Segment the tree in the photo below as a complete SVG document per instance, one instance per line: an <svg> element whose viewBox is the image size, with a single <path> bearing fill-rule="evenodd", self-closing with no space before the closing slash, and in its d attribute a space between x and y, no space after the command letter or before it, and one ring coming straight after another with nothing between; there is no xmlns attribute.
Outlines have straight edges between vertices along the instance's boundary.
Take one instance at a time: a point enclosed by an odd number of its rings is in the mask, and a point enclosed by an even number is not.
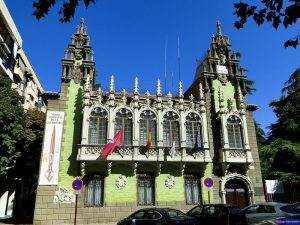
<svg viewBox="0 0 300 225"><path fill-rule="evenodd" d="M79 4L80 0L68 0L63 2L61 7L58 13L63 15L62 16L59 20L61 23L70 22L70 19L74 17L75 11L77 7ZM33 1L33 6L34 10L33 15L39 20L47 15L48 15L49 9L54 6L57 2L57 0L36 0L38 1ZM95 5L95 0L83 0L86 7L88 7L90 3L94 3Z"/></svg>
<svg viewBox="0 0 300 225"><path fill-rule="evenodd" d="M259 153L261 161L262 172L264 179L278 179L283 182L291 184L291 183L300 185L300 172L299 168L300 162L300 92L300 69L297 69L290 77L286 83L285 81L285 86L282 90L283 95L281 97L278 101L273 101L269 104L273 109L278 119L277 119L276 123L269 125L270 131L269 136L266 142L259 146Z"/></svg>
<svg viewBox="0 0 300 225"><path fill-rule="evenodd" d="M288 140L278 139L267 145L261 146L259 153L261 162L262 174L264 179L278 179L283 182L293 183L300 184L300 172L299 168L300 160L300 143L295 143Z"/></svg>
<svg viewBox="0 0 300 225"><path fill-rule="evenodd" d="M0 178L5 178L8 174L8 173L14 169L17 158L21 155L20 149L17 148L17 142L21 140L23 132L23 122L24 114L22 105L23 99L16 91L11 89L11 84L9 80L5 77L0 75Z"/></svg>
<svg viewBox="0 0 300 225"><path fill-rule="evenodd" d="M300 81L300 69L298 69L290 76L289 80L284 84L286 85L282 90L283 95L280 98L280 100L271 102L270 105L273 109L278 119L276 123L270 125L270 133L269 140L274 140L280 138L296 142L300 142Z"/></svg>
<svg viewBox="0 0 300 225"><path fill-rule="evenodd" d="M21 151L21 156L17 160L16 167L14 175L17 179L16 200L14 214L19 216L32 215L34 211L35 200L36 190L38 179L40 160L41 153L42 149L42 145L44 129L45 119L45 114L37 109L28 109L25 115L24 122L23 120L24 132L22 138L18 144Z"/></svg>
<svg viewBox="0 0 300 225"><path fill-rule="evenodd" d="M297 23L297 21L300 17L300 0L290 0L286 1L282 0L260 0L261 4L259 6L255 5L251 5L243 2L236 3L234 4L235 10L234 14L240 19L235 22L235 28L239 29L243 28L248 19L252 17L255 22L259 26L266 22L271 23L276 30L280 25L287 29L289 27ZM284 47L287 47L291 46L295 48L297 47L299 38L300 38L300 34L298 34L293 39L288 40L284 43Z"/></svg>
<svg viewBox="0 0 300 225"><path fill-rule="evenodd" d="M16 176L22 180L28 182L36 182L38 177L40 160L44 129L45 119L45 114L37 109L29 109L25 114L25 116L23 124L24 128L24 132L22 138L19 142L20 147L21 151L21 157L17 160L17 164L16 168L17 168Z"/></svg>

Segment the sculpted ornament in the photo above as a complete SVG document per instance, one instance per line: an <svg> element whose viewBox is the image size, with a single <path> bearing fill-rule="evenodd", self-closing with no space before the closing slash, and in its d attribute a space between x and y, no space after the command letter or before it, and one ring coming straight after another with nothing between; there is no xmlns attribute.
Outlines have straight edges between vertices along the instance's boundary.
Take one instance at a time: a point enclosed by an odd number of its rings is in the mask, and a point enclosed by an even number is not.
<svg viewBox="0 0 300 225"><path fill-rule="evenodd" d="M168 176L166 180L165 181L165 186L170 189L174 187L175 185L175 183L174 176Z"/></svg>
<svg viewBox="0 0 300 225"><path fill-rule="evenodd" d="M124 176L119 176L117 180L116 181L116 185L118 188L118 189L122 190L126 185L127 184L126 177Z"/></svg>

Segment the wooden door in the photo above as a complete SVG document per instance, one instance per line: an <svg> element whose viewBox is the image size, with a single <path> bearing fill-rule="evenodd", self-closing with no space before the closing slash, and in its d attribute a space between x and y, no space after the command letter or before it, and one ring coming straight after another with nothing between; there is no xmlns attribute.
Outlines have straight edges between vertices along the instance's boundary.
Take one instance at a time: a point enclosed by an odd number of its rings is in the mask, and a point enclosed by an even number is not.
<svg viewBox="0 0 300 225"><path fill-rule="evenodd" d="M241 181L236 179L228 181L225 185L226 197L226 202L227 204L238 205L241 209L247 206L249 203L248 195L246 185Z"/></svg>

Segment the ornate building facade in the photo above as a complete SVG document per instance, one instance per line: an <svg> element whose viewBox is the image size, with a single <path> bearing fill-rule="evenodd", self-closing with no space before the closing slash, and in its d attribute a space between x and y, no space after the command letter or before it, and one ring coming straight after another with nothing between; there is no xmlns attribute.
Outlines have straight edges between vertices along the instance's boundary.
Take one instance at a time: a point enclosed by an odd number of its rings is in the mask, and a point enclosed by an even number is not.
<svg viewBox="0 0 300 225"><path fill-rule="evenodd" d="M212 37L212 42L205 57L198 65L192 85L184 92L180 81L178 88L178 96L174 96L169 92L165 97L162 93L161 82L157 80L156 93L152 94L148 91L144 94L139 92L138 77L133 82L133 92L116 92L113 75L106 91L95 85L95 70L94 53L90 45L90 41L84 21L81 21L62 59L62 74L61 93L47 93L48 109L39 183L37 194L34 224L72 223L74 219L75 196L72 190L72 181L76 178L82 179L85 185L78 196L78 207L77 222L81 224L104 223L115 222L139 208L147 206L163 206L174 207L185 211L197 204L212 203L226 203L237 204L242 207L264 199L259 160L252 112L258 107L247 103L246 98L245 75L241 72L237 53L232 52L228 37L221 32L221 24L217 25L218 30L217 35ZM108 157L99 157L106 143L113 138L122 127L124 146L119 146ZM206 188L204 180L210 177L213 181L212 187Z"/></svg>

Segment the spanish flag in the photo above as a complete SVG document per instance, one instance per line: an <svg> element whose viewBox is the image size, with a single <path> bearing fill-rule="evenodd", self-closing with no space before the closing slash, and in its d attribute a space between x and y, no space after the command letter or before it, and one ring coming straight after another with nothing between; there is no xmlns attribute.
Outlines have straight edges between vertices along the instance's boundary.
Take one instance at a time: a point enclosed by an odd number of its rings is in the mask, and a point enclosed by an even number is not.
<svg viewBox="0 0 300 225"><path fill-rule="evenodd" d="M150 129L148 129L147 136L147 141L146 148L150 148L152 144L152 133Z"/></svg>

